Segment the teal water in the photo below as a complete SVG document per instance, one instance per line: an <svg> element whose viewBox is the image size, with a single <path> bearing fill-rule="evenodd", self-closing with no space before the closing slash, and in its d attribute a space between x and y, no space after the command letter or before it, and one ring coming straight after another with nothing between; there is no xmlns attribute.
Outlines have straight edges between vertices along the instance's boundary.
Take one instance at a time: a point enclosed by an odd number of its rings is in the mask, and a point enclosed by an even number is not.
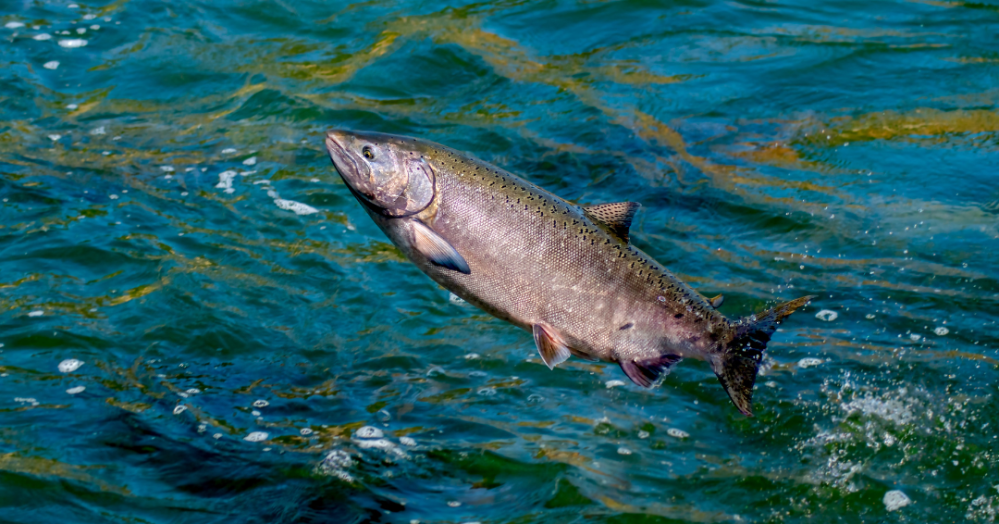
<svg viewBox="0 0 999 524"><path fill-rule="evenodd" d="M119 0L81 3L8 0L0 4L0 426L0 522L483 522L995 522L999 511L999 254L999 4L936 0L881 2L648 1L336 2ZM807 293L821 296L776 334L755 394L756 419L739 415L705 363L685 360L657 390L632 386L617 366L573 360L551 372L539 361L530 335L454 300L404 259L363 213L326 159L321 133L330 126L410 134L468 151L578 203L640 201L633 241L707 296L724 293L722 312L734 318Z"/></svg>

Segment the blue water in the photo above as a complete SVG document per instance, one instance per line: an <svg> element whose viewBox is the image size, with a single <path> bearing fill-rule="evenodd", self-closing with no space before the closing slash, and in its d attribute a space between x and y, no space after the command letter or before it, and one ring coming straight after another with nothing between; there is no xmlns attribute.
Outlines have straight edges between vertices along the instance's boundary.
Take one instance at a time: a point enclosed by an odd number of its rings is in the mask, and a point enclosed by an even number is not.
<svg viewBox="0 0 999 524"><path fill-rule="evenodd" d="M934 0L879 2L647 1L337 2L124 0L81 3L8 0L0 5L0 437L0 522L483 522L995 522L999 511L999 335L999 40L999 4ZM721 311L733 319L808 293L821 297L786 322L773 341L755 395L755 419L739 415L705 363L685 360L657 390L632 386L617 366L572 360L552 372L539 360L530 335L457 301L410 265L368 219L328 162L321 137L331 126L403 133L466 150L580 204L635 200L643 205L632 231L632 241L707 296L726 295Z"/></svg>

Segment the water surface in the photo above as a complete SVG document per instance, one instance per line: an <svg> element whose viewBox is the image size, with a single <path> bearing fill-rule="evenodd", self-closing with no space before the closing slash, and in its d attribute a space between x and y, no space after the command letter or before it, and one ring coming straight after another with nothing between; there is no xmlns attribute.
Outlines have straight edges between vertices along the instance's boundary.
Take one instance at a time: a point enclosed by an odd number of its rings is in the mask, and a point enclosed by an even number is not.
<svg viewBox="0 0 999 524"><path fill-rule="evenodd" d="M999 511L999 335L999 147L998 6L964 1L831 2L697 1L370 1L353 4L312 1L98 1L81 3L10 0L0 6L0 413L0 520L18 522L864 522L994 522ZM356 204L324 155L322 131L333 126L414 135L463 149L581 204L631 200L642 204L631 239L707 296L724 293L723 313L735 318L808 293L821 297L777 333L755 393L756 419L739 415L705 363L685 360L657 390L630 385L618 366L573 360L550 372L538 358L530 335L459 302L405 261Z"/></svg>

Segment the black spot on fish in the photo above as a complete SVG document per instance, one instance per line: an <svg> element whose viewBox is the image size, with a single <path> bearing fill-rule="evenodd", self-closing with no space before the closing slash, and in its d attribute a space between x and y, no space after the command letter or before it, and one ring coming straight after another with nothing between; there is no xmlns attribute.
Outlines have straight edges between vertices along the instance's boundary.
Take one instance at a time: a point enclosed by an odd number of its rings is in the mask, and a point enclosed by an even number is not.
<svg viewBox="0 0 999 524"><path fill-rule="evenodd" d="M674 318L679 319L683 317L685 315L682 313L678 313L674 315Z"/></svg>
<svg viewBox="0 0 999 524"><path fill-rule="evenodd" d="M620 327L619 330L624 330L632 328L634 325L634 324L630 322Z"/></svg>

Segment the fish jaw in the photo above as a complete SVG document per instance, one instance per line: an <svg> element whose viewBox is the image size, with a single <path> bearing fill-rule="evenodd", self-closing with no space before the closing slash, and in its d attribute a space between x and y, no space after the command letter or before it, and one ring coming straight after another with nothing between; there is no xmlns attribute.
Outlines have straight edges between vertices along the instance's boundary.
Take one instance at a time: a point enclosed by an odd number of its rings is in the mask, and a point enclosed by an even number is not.
<svg viewBox="0 0 999 524"><path fill-rule="evenodd" d="M326 135L325 144L330 158L338 173L351 190L368 200L374 197L373 191L366 182L367 175L363 173L358 159L354 157L345 145L352 136L350 132L339 130L329 130Z"/></svg>

